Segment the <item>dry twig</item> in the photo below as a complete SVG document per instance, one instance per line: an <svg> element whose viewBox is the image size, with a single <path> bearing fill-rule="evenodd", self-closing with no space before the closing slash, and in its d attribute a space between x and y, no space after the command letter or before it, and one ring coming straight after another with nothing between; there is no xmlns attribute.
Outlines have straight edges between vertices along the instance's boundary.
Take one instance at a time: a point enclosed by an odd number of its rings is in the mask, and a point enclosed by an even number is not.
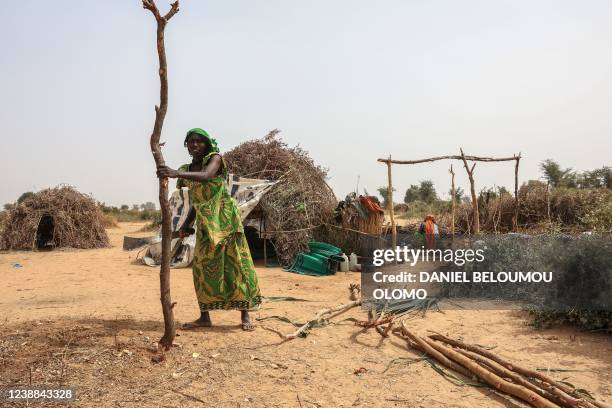
<svg viewBox="0 0 612 408"><path fill-rule="evenodd" d="M171 231L171 211L168 199L168 178L159 178L159 198L162 215L162 253L160 271L160 283L161 301L164 320L164 334L158 343L166 350L171 349L176 332L170 292L170 273ZM179 1L174 2L166 15L162 16L155 4L154 0L142 0L143 8L151 11L157 23L157 47L159 62L160 94L160 105L155 107L155 123L150 139L150 146L157 168L165 166L165 162L160 145L160 140L162 129L168 106L168 91L167 66L164 39L165 24L179 11Z"/></svg>

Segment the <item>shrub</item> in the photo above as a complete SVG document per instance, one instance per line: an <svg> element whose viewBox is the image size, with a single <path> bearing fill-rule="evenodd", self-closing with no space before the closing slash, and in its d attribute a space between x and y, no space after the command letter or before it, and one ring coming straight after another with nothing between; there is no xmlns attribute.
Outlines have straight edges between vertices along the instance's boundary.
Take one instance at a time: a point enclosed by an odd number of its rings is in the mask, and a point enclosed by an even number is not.
<svg viewBox="0 0 612 408"><path fill-rule="evenodd" d="M542 183L526 183L519 189L519 204L518 225L523 229L533 229L541 230L546 226L552 226L553 230L545 228L549 233L556 229L566 231L591 231L608 232L612 231L612 190L607 188L589 189L574 189L560 188L547 192L546 185ZM482 232L509 232L512 228L512 221L514 213L514 197L508 194L486 198L486 194L479 197L480 226ZM471 203L463 202L457 207L456 224L459 231L468 231L468 225L472 219L472 212Z"/></svg>
<svg viewBox="0 0 612 408"><path fill-rule="evenodd" d="M590 330L594 329L611 331L612 327L612 307L609 294L612 289L612 234L599 234L576 236L558 234L554 235L530 236L514 234L506 235L484 236L473 244L477 247L485 248L485 259L479 263L467 263L461 267L453 266L454 270L462 270L469 275L475 271L525 271L553 271L553 279L552 283L512 283L485 284L471 282L465 283L443 284L442 294L453 297L479 297L528 302L533 324L540 327L557 323L571 323Z"/></svg>

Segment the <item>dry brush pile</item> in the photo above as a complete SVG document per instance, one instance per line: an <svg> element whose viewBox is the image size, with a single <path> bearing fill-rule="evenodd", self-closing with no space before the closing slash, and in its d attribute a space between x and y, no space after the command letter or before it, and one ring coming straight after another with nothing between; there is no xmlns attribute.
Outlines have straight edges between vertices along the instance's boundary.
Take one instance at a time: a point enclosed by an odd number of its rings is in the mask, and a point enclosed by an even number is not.
<svg viewBox="0 0 612 408"><path fill-rule="evenodd" d="M230 172L239 176L273 180L279 181L269 192L265 194L260 202L268 235L274 246L280 263L287 266L297 253L307 249L306 242L321 238L319 232L320 226L331 222L337 201L333 192L325 181L327 170L315 164L306 151L299 147L290 147L278 136L279 130L273 130L263 138L245 142L224 154Z"/></svg>
<svg viewBox="0 0 612 408"><path fill-rule="evenodd" d="M17 250L31 250L37 248L36 242L39 231L39 226L44 218L52 221L52 235L53 247L67 247L83 249L109 247L109 240L103 226L102 213L93 198L83 194L68 186L62 186L43 190L26 199L9 211L0 241L0 247L4 249Z"/></svg>
<svg viewBox="0 0 612 408"><path fill-rule="evenodd" d="M562 230L583 230L612 231L612 190L605 188L580 190L576 189L560 189L548 191L544 183L524 184L519 191L519 210L518 225L524 229L530 229L542 224L551 223L558 225ZM479 207L481 231L494 232L508 232L512 230L512 219L514 211L514 196L507 194L489 198L485 192L479 196ZM473 218L471 203L463 202L457 207L456 222L456 227L458 231L468 232Z"/></svg>

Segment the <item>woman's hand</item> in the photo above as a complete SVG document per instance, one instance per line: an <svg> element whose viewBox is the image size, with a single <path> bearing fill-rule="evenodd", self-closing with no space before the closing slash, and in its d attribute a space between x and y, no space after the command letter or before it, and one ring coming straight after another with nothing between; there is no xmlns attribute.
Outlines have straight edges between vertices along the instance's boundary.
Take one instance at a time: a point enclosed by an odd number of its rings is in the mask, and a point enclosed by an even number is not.
<svg viewBox="0 0 612 408"><path fill-rule="evenodd" d="M157 168L157 174L158 178L165 178L163 177L172 178L177 178L179 172L167 166L161 166Z"/></svg>

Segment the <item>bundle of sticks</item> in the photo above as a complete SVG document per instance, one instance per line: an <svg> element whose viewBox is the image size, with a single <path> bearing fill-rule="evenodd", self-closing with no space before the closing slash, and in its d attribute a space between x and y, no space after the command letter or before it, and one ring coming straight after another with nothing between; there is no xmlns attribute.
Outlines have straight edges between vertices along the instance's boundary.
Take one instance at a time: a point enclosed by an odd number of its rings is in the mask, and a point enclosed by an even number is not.
<svg viewBox="0 0 612 408"><path fill-rule="evenodd" d="M540 372L517 365L477 345L469 344L449 338L441 334L437 333L426 336L420 336L408 329L406 323L402 321L401 326L394 328L392 332L407 341L409 346L425 353L447 368L467 377L484 383L499 391L520 399L538 408L568 407L601 408L608 407L604 404L591 399L565 383L556 380Z"/></svg>
<svg viewBox="0 0 612 408"><path fill-rule="evenodd" d="M391 333L407 341L409 347L422 352L445 367L467 378L487 385L500 392L510 395L538 408L610 408L606 405L596 400L565 382L555 380L539 371L520 366L478 345L465 343L434 332L427 336L421 336L410 330L402 318L408 311L398 313L392 309L378 311L371 309L367 320L354 322L364 329L375 328L378 333L385 338ZM349 288L351 302L320 310L312 319L292 333L286 334L267 328L275 332L285 341L306 336L309 330L351 309L362 305L361 288L356 284L351 284Z"/></svg>

